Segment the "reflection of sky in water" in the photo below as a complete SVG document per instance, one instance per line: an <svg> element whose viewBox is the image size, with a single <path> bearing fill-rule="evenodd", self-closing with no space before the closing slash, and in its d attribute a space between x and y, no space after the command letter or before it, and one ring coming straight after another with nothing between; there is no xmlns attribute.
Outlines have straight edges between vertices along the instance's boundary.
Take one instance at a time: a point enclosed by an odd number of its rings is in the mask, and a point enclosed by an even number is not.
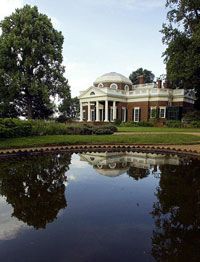
<svg viewBox="0 0 200 262"><path fill-rule="evenodd" d="M60 262L65 261L147 261L154 261L151 256L152 240L152 232L155 226L155 222L151 215L153 203L157 200L155 194L156 189L159 185L159 177L150 172L146 176L141 177L128 175L126 171L118 176L114 177L107 177L104 172L102 175L94 169L95 158L90 155L93 162L90 163L85 160L80 161L81 156L73 154L69 168L70 169L66 172L67 182L62 182L67 185L65 192L65 196L67 203L66 208L59 211L53 222L48 222L45 229L35 230L24 223L11 216L12 212L12 205L7 205L4 198L0 198L0 253L2 261L30 262L34 261L56 261ZM139 174L144 174L134 167L140 165L144 166L146 159L138 158L140 162L135 162L128 155L129 167L133 165L133 171ZM101 158L104 164L104 169L107 169L111 160L111 170L114 166L115 156L110 160L108 156L107 160ZM116 157L119 161L116 166L118 168L124 168L123 160L123 154L120 158ZM148 160L155 164L159 161L157 160L153 162L153 158ZM52 201L52 207L55 200L56 194ZM161 156L160 163L164 160ZM167 157L164 161L170 161ZM162 164L159 170L163 170ZM149 171L153 171L152 165Z"/></svg>
<svg viewBox="0 0 200 262"><path fill-rule="evenodd" d="M7 204L6 200L4 197L0 197L0 240L5 240L14 239L17 235L17 234L21 229L26 228L26 227L23 222L20 221L14 217L12 217L12 213L13 211L11 205Z"/></svg>

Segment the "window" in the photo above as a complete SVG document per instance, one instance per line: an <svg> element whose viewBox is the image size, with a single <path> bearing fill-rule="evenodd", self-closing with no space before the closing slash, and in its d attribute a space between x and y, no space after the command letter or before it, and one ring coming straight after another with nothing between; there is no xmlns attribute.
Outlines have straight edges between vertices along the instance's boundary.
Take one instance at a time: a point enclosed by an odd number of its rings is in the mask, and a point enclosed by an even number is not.
<svg viewBox="0 0 200 262"><path fill-rule="evenodd" d="M134 122L139 122L140 120L140 108L138 107L139 108L134 108Z"/></svg>
<svg viewBox="0 0 200 262"><path fill-rule="evenodd" d="M112 89L117 90L118 88L117 84L113 83L110 85L111 90Z"/></svg>
<svg viewBox="0 0 200 262"><path fill-rule="evenodd" d="M155 107L151 107L150 112L150 118L156 118L157 114L157 108Z"/></svg>
<svg viewBox="0 0 200 262"><path fill-rule="evenodd" d="M122 122L126 122L126 110L128 110L124 107L122 107Z"/></svg>
<svg viewBox="0 0 200 262"><path fill-rule="evenodd" d="M95 95L95 93L93 92L91 92L90 95Z"/></svg>
<svg viewBox="0 0 200 262"><path fill-rule="evenodd" d="M166 116L166 107L160 107L159 110L159 117L161 118L165 118Z"/></svg>
<svg viewBox="0 0 200 262"><path fill-rule="evenodd" d="M125 91L128 92L129 90L129 86L127 85L125 85Z"/></svg>
<svg viewBox="0 0 200 262"><path fill-rule="evenodd" d="M167 110L167 119L170 120L180 120L182 116L182 108L178 107L175 107L171 106L173 107L168 107Z"/></svg>
<svg viewBox="0 0 200 262"><path fill-rule="evenodd" d="M99 83L98 86L99 87L101 88L105 86L101 83Z"/></svg>

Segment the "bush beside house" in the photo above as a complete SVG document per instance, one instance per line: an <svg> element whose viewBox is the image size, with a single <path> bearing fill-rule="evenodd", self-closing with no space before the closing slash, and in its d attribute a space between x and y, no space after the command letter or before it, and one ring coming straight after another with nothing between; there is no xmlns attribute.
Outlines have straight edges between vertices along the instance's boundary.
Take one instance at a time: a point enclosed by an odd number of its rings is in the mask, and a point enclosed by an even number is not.
<svg viewBox="0 0 200 262"><path fill-rule="evenodd" d="M52 121L34 120L28 120L28 121L16 119L11 119L8 118L4 119L0 119L0 138L9 138L18 137L33 136L56 135L87 135L98 134L96 135L112 134L117 131L117 127L110 124L97 126L97 125L88 124L82 123L73 123L65 124Z"/></svg>

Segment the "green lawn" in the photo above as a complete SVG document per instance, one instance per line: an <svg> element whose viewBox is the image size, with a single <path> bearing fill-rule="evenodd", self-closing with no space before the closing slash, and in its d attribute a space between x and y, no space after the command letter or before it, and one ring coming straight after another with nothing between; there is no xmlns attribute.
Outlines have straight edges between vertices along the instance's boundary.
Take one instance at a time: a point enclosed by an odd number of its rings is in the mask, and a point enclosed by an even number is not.
<svg viewBox="0 0 200 262"><path fill-rule="evenodd" d="M176 128L160 127L118 127L118 131L121 132L200 132L200 129L198 128Z"/></svg>
<svg viewBox="0 0 200 262"><path fill-rule="evenodd" d="M200 137L192 135L178 134L160 134L159 136L156 134L128 135L128 134L124 136L108 135L97 136L99 135L66 135L44 136L30 137L18 138L6 139L0 140L0 149L7 148L33 147L39 146L56 145L82 144L116 144L120 143L141 144L181 144L200 143Z"/></svg>

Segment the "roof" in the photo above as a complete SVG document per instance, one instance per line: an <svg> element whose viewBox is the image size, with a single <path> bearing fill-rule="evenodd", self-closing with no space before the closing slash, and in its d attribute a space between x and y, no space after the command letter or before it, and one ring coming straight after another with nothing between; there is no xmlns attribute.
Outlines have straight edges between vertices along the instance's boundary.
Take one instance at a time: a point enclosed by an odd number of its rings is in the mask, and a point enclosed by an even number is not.
<svg viewBox="0 0 200 262"><path fill-rule="evenodd" d="M95 80L94 84L105 83L123 83L127 84L132 85L132 83L130 79L126 77L121 74L114 72L109 72L111 73L107 73L99 77Z"/></svg>

